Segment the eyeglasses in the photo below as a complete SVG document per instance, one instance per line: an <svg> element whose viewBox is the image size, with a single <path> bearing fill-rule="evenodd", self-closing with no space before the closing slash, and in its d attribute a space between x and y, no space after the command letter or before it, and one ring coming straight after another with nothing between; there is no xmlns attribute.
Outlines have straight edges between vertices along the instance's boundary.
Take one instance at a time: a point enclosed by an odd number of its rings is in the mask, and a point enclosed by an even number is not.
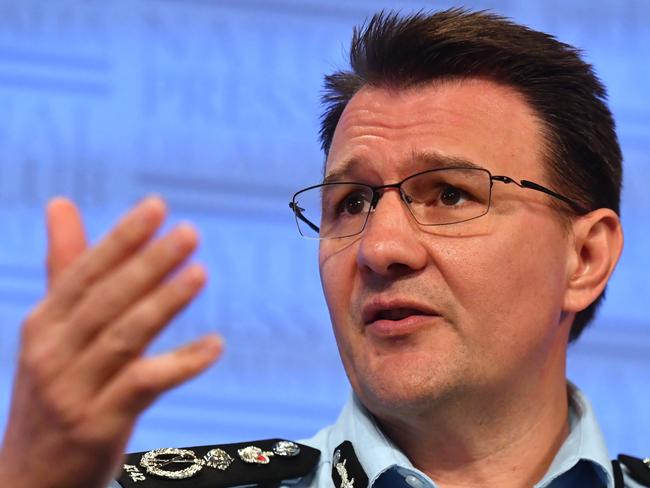
<svg viewBox="0 0 650 488"><path fill-rule="evenodd" d="M446 167L416 173L397 183L377 186L353 182L330 182L308 187L295 193L289 205L295 216L299 232L304 237L320 239L343 238L360 234L365 228L370 212L374 210L386 189L394 188L398 190L401 198L417 222L424 226L449 225L476 219L488 213L490 207L493 182L512 183L521 188L542 192L569 205L574 212L581 215L588 213L588 209L575 201L543 186L528 180L517 181L507 176L493 175L484 168Z"/></svg>

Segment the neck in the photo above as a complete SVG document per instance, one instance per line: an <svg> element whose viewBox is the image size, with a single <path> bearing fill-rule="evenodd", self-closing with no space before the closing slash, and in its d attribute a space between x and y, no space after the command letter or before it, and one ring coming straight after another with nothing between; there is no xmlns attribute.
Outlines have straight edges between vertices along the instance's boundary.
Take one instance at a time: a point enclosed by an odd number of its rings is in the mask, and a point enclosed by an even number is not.
<svg viewBox="0 0 650 488"><path fill-rule="evenodd" d="M486 488L497 487L530 488L543 477L568 434L568 396L563 362L559 370L531 382L526 382L509 390L500 387L494 396L481 392L477 393L473 401L465 396L464 401L451 401L432 409L410 412L406 415L385 416L377 419L385 432L409 458L416 467L426 473L443 488L480 487Z"/></svg>

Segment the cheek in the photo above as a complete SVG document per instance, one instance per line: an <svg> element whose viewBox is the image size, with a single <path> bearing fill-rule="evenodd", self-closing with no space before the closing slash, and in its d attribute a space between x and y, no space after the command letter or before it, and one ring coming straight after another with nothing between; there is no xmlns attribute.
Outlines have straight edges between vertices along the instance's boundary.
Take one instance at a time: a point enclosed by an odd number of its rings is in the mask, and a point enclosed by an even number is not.
<svg viewBox="0 0 650 488"><path fill-rule="evenodd" d="M355 279L355 260L350 252L343 252L339 250L332 252L326 244L321 242L319 253L319 265L321 282L329 312L333 330L344 367L353 386L357 386L353 365L354 351L358 350L359 342L361 338L358 329L354 327L354 321L351 315L351 300Z"/></svg>
<svg viewBox="0 0 650 488"><path fill-rule="evenodd" d="M460 325L464 323L468 330L462 331L472 340L509 345L527 340L534 341L547 332L550 325L558 320L562 304L565 258L562 252L564 246L557 240L562 238L555 232L533 231L533 225L513 230L509 233L500 232L474 239L459 239L446 253L440 264L440 271L454 296ZM477 329L484 333L478 335Z"/></svg>
<svg viewBox="0 0 650 488"><path fill-rule="evenodd" d="M353 272L355 263L354 258L351 253L344 250L334 250L328 241L322 241L319 250L319 266L321 283L330 314L336 328L336 319L342 316L348 310L351 293L351 289L354 281Z"/></svg>

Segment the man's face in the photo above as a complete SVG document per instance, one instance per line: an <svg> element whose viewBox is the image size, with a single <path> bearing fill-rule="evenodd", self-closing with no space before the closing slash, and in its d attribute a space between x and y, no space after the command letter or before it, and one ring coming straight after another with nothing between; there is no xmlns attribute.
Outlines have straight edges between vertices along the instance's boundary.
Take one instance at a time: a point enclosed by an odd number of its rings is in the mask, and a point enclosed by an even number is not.
<svg viewBox="0 0 650 488"><path fill-rule="evenodd" d="M477 398L540 381L564 367L567 327L559 328L570 252L570 238L546 195L495 182L492 191L492 205L488 214L472 221L437 227L419 226L395 190L386 190L360 236L321 241L319 263L324 290L342 359L353 388L372 413L389 415L396 409L428 408L433 402L456 401L473 394ZM444 164L444 158L460 159L487 169L494 175L506 175L550 185L543 166L541 125L521 96L515 90L484 80L463 80L428 85L397 91L366 87L356 94L347 106L336 129L326 167L326 175L342 171L345 180L379 185L397 182L406 176Z"/></svg>

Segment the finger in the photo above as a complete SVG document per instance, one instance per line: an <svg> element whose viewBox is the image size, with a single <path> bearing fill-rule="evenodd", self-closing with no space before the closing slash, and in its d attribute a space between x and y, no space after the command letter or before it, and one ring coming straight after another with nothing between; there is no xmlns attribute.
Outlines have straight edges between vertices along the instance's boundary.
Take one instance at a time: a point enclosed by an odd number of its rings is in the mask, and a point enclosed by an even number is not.
<svg viewBox="0 0 650 488"><path fill-rule="evenodd" d="M153 402L161 394L184 382L189 380L205 370L219 358L223 350L223 343L221 338L215 335L209 335L185 346L162 355L149 358L142 358L132 363L117 375L107 387L95 397L92 408L106 420L102 426L107 432L116 431L132 423L134 418Z"/></svg>
<svg viewBox="0 0 650 488"><path fill-rule="evenodd" d="M46 209L47 233L48 238L47 261L48 288L52 286L64 269L71 265L87 248L87 243L81 216L76 206L69 199L58 197L51 200Z"/></svg>
<svg viewBox="0 0 650 488"><path fill-rule="evenodd" d="M56 349L47 360L47 379L65 378L66 371L74 371L76 360L81 352L87 349L100 334L104 330L108 329L125 314L132 305L146 297L149 292L157 286L193 252L198 242L198 234L189 224L181 224L166 235L154 242L122 264L115 270L91 286L75 307L66 314L66 319L52 325L42 334L46 337L40 343L51 343L56 345Z"/></svg>
<svg viewBox="0 0 650 488"><path fill-rule="evenodd" d="M137 303L114 324L102 332L95 341L85 349L73 368L65 376L64 390L74 383L77 398L91 398L115 374L140 356L150 342L176 314L180 312L199 292L206 280L206 273L200 265L194 264L182 271L179 275L155 289L144 299Z"/></svg>
<svg viewBox="0 0 650 488"><path fill-rule="evenodd" d="M79 350L98 333L123 314L136 302L144 298L146 294L161 283L165 278L188 258L198 244L198 234L194 228L188 224L180 224L169 233L156 241L127 261L114 272L92 286L72 312L70 321L73 325L70 332L70 340Z"/></svg>
<svg viewBox="0 0 650 488"><path fill-rule="evenodd" d="M123 217L104 239L96 246L83 253L74 263L63 270L43 304L43 313L52 316L67 312L85 293L97 280L116 267L142 247L153 235L161 224L165 216L166 210L164 202L159 197L148 197Z"/></svg>

